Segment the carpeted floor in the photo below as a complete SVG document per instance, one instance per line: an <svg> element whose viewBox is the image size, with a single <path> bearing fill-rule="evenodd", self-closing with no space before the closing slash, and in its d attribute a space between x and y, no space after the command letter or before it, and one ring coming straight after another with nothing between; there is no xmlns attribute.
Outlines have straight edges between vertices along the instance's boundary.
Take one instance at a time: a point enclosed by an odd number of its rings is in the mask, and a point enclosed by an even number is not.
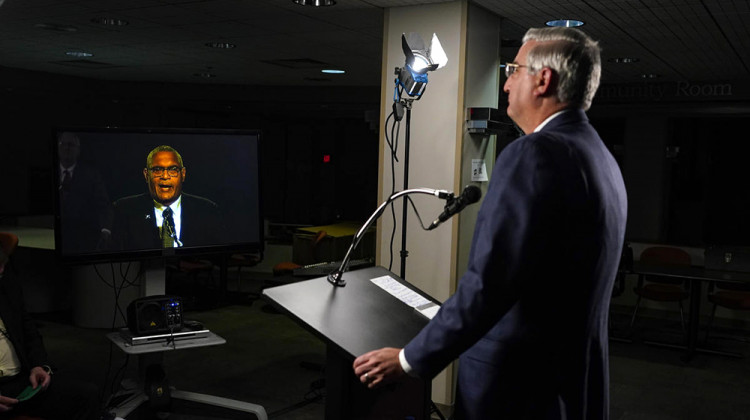
<svg viewBox="0 0 750 420"><path fill-rule="evenodd" d="M208 288L186 297L186 318L202 322L205 327L227 340L225 345L164 352L163 361L169 384L177 389L215 395L262 405L271 419L304 420L323 419L325 408L324 374L325 348L323 343L258 297L261 289L268 284L264 280L248 277L229 285L230 293L224 295ZM611 420L691 420L714 419L733 420L750 419L750 359L699 353L688 363L681 360L682 351L643 344L649 340L680 342L679 322L640 316L631 342L611 341ZM83 328L72 325L69 314L61 312L35 314L46 343L60 374L73 375L100 385L104 400L124 385L131 384L138 371L137 357L127 357L104 336L109 329ZM254 417L211 407L183 403L174 400L169 416L149 409L147 403L127 419L246 419ZM710 343L711 347L750 354L748 331L718 327ZM613 313L614 334L623 334L628 325L628 307ZM177 287L173 292L187 292Z"/></svg>

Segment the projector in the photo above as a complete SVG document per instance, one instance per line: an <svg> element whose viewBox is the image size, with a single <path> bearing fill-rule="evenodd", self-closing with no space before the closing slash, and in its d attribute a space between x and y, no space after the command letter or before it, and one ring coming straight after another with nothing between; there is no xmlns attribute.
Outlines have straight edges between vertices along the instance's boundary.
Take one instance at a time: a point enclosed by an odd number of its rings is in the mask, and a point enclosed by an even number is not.
<svg viewBox="0 0 750 420"><path fill-rule="evenodd" d="M181 298L174 296L158 295L135 299L127 306L127 318L128 328L132 334L137 336L161 334L180 331L183 327L182 306Z"/></svg>
<svg viewBox="0 0 750 420"><path fill-rule="evenodd" d="M497 133L500 129L502 125L501 121L503 116L499 110L495 108L481 107L471 107L466 109L466 126L469 133L486 133L490 134Z"/></svg>

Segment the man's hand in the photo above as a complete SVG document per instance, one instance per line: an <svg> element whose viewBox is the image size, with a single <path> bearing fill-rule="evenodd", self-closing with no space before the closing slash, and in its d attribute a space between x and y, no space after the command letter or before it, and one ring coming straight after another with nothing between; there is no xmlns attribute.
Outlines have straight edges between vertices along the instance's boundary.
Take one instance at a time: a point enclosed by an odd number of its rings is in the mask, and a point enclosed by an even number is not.
<svg viewBox="0 0 750 420"><path fill-rule="evenodd" d="M383 349L372 351L360 356L355 359L353 366L355 374L359 377L359 380L369 388L372 388L393 382L405 374L401 366L398 355L401 349L395 348L383 348Z"/></svg>
<svg viewBox="0 0 750 420"><path fill-rule="evenodd" d="M13 406L18 403L18 400L13 398L7 397L0 395L0 412L6 412L12 410Z"/></svg>
<svg viewBox="0 0 750 420"><path fill-rule="evenodd" d="M32 388L36 389L40 384L45 390L49 385L51 380L50 376L45 369L40 366L32 368L29 378L30 383Z"/></svg>

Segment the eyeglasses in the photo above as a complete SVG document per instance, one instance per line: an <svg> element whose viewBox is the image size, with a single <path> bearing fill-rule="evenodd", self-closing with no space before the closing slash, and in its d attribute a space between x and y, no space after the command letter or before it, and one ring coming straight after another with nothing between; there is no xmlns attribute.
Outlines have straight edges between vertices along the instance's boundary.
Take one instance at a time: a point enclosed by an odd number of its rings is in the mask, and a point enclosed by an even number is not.
<svg viewBox="0 0 750 420"><path fill-rule="evenodd" d="M170 177L176 177L179 175L182 168L178 166L171 166L167 168L161 167L156 165L155 167L148 168L152 175L158 177L163 175L165 170Z"/></svg>
<svg viewBox="0 0 750 420"><path fill-rule="evenodd" d="M529 66L525 65L514 63L506 63L502 66L504 66L505 74L508 78L519 68L523 67L527 67Z"/></svg>

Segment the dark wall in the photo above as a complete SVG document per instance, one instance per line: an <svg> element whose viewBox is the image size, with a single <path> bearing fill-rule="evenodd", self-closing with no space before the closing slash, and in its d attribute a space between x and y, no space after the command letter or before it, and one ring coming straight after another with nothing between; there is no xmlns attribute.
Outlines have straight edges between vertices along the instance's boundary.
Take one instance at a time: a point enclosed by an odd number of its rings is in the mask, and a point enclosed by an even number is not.
<svg viewBox="0 0 750 420"><path fill-rule="evenodd" d="M668 169L668 207L666 225L666 239L671 242L698 245L720 244L750 246L750 218L747 213L750 208L750 194L747 187L750 182L750 169L748 169L747 136L742 134L747 128L748 118L730 117L704 117L700 118L675 118L670 120L671 134L666 158L669 162Z"/></svg>
<svg viewBox="0 0 750 420"><path fill-rule="evenodd" d="M590 119L613 153L623 171L629 201L628 240L636 242L660 243L684 246L703 247L716 244L750 246L750 220L746 215L750 200L746 186L750 177L744 152L746 140L741 133L747 125L748 115L718 114L704 112L699 114L655 113L644 118L643 113Z"/></svg>
<svg viewBox="0 0 750 420"><path fill-rule="evenodd" d="M228 86L224 85L115 82L19 71L0 67L0 176L11 200L0 201L0 215L6 223L15 216L53 213L52 186L52 130L57 126L259 129L263 134L261 146L263 194L262 200L265 218L276 223L307 224L330 223L338 219L364 220L376 206L378 142L377 123L372 128L365 116L379 107L379 87L361 88ZM325 154L331 159L324 163Z"/></svg>
<svg viewBox="0 0 750 420"><path fill-rule="evenodd" d="M747 216L750 200L746 186L750 177L745 150L747 141L745 134L750 117L750 83L744 80L721 84L676 82L602 85L587 115L620 165L628 193L627 241L699 247L715 244L750 246L750 220ZM510 127L506 127L505 133L498 137L498 147L503 146L519 135ZM685 85L702 86L696 95L686 95L679 87ZM507 95L501 93L499 109L504 111L507 106Z"/></svg>

